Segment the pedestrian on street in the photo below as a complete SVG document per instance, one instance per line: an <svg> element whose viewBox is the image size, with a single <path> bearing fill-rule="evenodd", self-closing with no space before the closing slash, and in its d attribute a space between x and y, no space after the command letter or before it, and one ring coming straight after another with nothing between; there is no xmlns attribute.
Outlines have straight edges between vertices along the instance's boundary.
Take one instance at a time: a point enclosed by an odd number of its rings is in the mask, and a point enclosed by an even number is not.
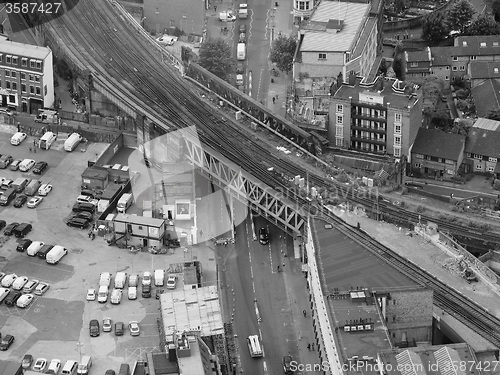
<svg viewBox="0 0 500 375"><path fill-rule="evenodd" d="M283 270L285 267L285 263L283 261L282 267L283 265Z"/></svg>
<svg viewBox="0 0 500 375"><path fill-rule="evenodd" d="M311 349L311 345L312 344L308 343L307 347L310 352Z"/></svg>
<svg viewBox="0 0 500 375"><path fill-rule="evenodd" d="M306 310L303 310L303 314L305 318L307 315Z"/></svg>
<svg viewBox="0 0 500 375"><path fill-rule="evenodd" d="M280 272L281 271L281 267L278 265L277 267L277 271Z"/></svg>
<svg viewBox="0 0 500 375"><path fill-rule="evenodd" d="M276 98L273 96L272 98L273 104L275 104Z"/></svg>
<svg viewBox="0 0 500 375"><path fill-rule="evenodd" d="M29 152L31 153L32 152L32 148L30 146L29 148Z"/></svg>
<svg viewBox="0 0 500 375"><path fill-rule="evenodd" d="M17 122L17 131L20 132L21 131L20 128L20 122Z"/></svg>
<svg viewBox="0 0 500 375"><path fill-rule="evenodd" d="M33 144L36 148L36 139L33 140Z"/></svg>
<svg viewBox="0 0 500 375"><path fill-rule="evenodd" d="M312 350L313 352L314 350L314 344L313 342L311 346Z"/></svg>
<svg viewBox="0 0 500 375"><path fill-rule="evenodd" d="M217 6L215 4L214 6L214 10L216 13L217 9Z"/></svg>
<svg viewBox="0 0 500 375"><path fill-rule="evenodd" d="M36 147L34 147L33 150L34 153L36 153Z"/></svg>

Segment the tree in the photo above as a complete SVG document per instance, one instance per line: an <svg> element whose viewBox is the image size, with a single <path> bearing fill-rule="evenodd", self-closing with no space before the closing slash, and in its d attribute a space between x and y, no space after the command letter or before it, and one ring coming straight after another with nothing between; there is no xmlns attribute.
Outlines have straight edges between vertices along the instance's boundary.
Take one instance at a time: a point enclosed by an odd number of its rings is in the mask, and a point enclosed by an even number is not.
<svg viewBox="0 0 500 375"><path fill-rule="evenodd" d="M435 45L447 37L449 33L449 29L447 25L445 15L441 12L435 12L431 13L424 18L422 22L422 38L428 42L432 45Z"/></svg>
<svg viewBox="0 0 500 375"><path fill-rule="evenodd" d="M500 121L500 109L498 110L490 110L490 111L486 117L486 118L498 121Z"/></svg>
<svg viewBox="0 0 500 375"><path fill-rule="evenodd" d="M276 64L277 68L282 71L287 73L291 71L293 67L293 60L297 44L296 39L291 36L280 35L273 42L271 50L270 57L271 62Z"/></svg>
<svg viewBox="0 0 500 375"><path fill-rule="evenodd" d="M496 22L500 22L500 0L495 0L491 5L492 12L495 20Z"/></svg>
<svg viewBox="0 0 500 375"><path fill-rule="evenodd" d="M467 27L470 23L475 12L472 6L468 0L461 0L454 5L448 10L447 19L447 23L450 30L456 30L460 32L460 33L464 33Z"/></svg>
<svg viewBox="0 0 500 375"><path fill-rule="evenodd" d="M465 33L467 35L495 35L500 34L500 26L491 15L481 14L476 18L466 30Z"/></svg>
<svg viewBox="0 0 500 375"><path fill-rule="evenodd" d="M199 64L212 73L224 80L227 80L234 67L234 63L231 54L231 48L222 38L209 38L200 46L199 59Z"/></svg>

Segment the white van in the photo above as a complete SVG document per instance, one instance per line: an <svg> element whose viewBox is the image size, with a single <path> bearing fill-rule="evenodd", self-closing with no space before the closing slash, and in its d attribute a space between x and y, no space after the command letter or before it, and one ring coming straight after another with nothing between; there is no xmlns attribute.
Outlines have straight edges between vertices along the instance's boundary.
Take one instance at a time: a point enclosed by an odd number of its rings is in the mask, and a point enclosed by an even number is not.
<svg viewBox="0 0 500 375"><path fill-rule="evenodd" d="M164 284L164 277L165 271L160 269L158 269L154 271L154 280L155 286L163 286Z"/></svg>
<svg viewBox="0 0 500 375"><path fill-rule="evenodd" d="M26 133L18 132L12 136L12 137L10 141L12 145L18 145L20 144L26 139L27 135Z"/></svg>
<svg viewBox="0 0 500 375"><path fill-rule="evenodd" d="M83 356L79 365L78 364L77 374L80 375L87 375L92 365L92 360L90 356L84 355L86 356Z"/></svg>
<svg viewBox="0 0 500 375"><path fill-rule="evenodd" d="M117 272L115 278L114 287L118 289L123 289L125 285L127 277L127 274L124 272Z"/></svg>
<svg viewBox="0 0 500 375"><path fill-rule="evenodd" d="M129 300L133 300L137 299L137 287L133 286L129 286L128 291L128 298Z"/></svg>
<svg viewBox="0 0 500 375"><path fill-rule="evenodd" d="M49 150L54 141L57 139L57 134L56 134L52 132L46 132L41 138L39 142L39 147L42 149Z"/></svg>
<svg viewBox="0 0 500 375"><path fill-rule="evenodd" d="M98 296L98 302L101 303L106 303L108 298L108 286L103 285L99 287Z"/></svg>
<svg viewBox="0 0 500 375"><path fill-rule="evenodd" d="M121 198L119 200L117 204L117 211L120 213L125 213L128 208L130 207L133 202L133 195L130 193L126 193L128 194L123 194Z"/></svg>
<svg viewBox="0 0 500 375"><path fill-rule="evenodd" d="M66 248L62 246L56 245L47 253L46 258L46 262L50 264L56 264L69 252Z"/></svg>
<svg viewBox="0 0 500 375"><path fill-rule="evenodd" d="M72 133L65 142L64 145L64 150L70 152L72 152L78 145L82 140L82 136L79 134L75 132L76 133Z"/></svg>
<svg viewBox="0 0 500 375"><path fill-rule="evenodd" d="M61 374L64 375L72 375L76 374L78 364L76 361L72 360L67 360L62 370Z"/></svg>
<svg viewBox="0 0 500 375"><path fill-rule="evenodd" d="M33 241L27 249L27 255L32 256L36 256L39 250L45 245L44 242L38 241Z"/></svg>
<svg viewBox="0 0 500 375"><path fill-rule="evenodd" d="M2 302L7 296L10 293L10 289L9 288L5 288L1 287L0 290L0 302Z"/></svg>
<svg viewBox="0 0 500 375"><path fill-rule="evenodd" d="M111 293L111 295L110 300L111 304L120 304L122 297L123 292L122 291L121 289L113 289Z"/></svg>
<svg viewBox="0 0 500 375"><path fill-rule="evenodd" d="M104 286L108 287L110 286L111 278L111 274L108 272L102 272L100 276L99 286Z"/></svg>
<svg viewBox="0 0 500 375"><path fill-rule="evenodd" d="M237 46L237 59L238 61L242 61L246 59L246 47L245 43L238 43Z"/></svg>

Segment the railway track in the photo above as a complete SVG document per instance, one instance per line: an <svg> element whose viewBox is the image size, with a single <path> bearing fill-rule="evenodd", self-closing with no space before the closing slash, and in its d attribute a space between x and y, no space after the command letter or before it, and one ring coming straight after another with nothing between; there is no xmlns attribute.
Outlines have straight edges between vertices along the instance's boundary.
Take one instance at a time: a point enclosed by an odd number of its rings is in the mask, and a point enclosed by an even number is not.
<svg viewBox="0 0 500 375"><path fill-rule="evenodd" d="M71 13L56 19L52 32L65 42L72 54L80 57L82 65L89 68L99 80L108 80L130 89L130 96L145 104L137 104L147 113L152 110L165 119L165 125L173 129L177 129L195 126L201 142L214 149L226 157L238 163L245 170L271 187L282 189L288 193L290 198L303 207L309 207L310 203L291 187L290 178L295 175L306 176L306 170L269 152L268 148L254 141L252 136L232 121L228 121L201 98L198 92L180 78L177 72L170 68L165 67L159 56L145 48L142 36L135 32L130 32L121 16L109 17L114 12L113 7L108 1L80 0ZM376 242L368 236L354 230L333 215L326 215L327 220L332 221L348 235L350 234L389 263L434 290L436 303L482 333L496 345L500 345L499 320L477 304L441 283L432 276ZM314 173L308 173L311 186L328 189L334 189L350 195L351 190ZM357 203L367 205L373 205L373 200L358 198ZM273 165L277 169L278 173L268 171L267 164Z"/></svg>

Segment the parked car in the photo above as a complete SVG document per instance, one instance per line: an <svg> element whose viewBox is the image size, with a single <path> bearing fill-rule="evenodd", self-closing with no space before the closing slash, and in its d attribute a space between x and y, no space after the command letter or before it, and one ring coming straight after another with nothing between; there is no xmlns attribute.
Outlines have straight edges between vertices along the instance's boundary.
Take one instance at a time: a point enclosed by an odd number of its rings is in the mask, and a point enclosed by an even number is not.
<svg viewBox="0 0 500 375"><path fill-rule="evenodd" d="M32 293L38 285L39 283L39 281L34 279L29 281L28 281L23 288L23 292L26 293Z"/></svg>
<svg viewBox="0 0 500 375"><path fill-rule="evenodd" d="M93 214L90 212L84 211L80 211L82 212L76 212L78 213L74 214L73 218L84 219L90 221L94 220L93 219Z"/></svg>
<svg viewBox="0 0 500 375"><path fill-rule="evenodd" d="M34 295L32 294L24 294L17 300L16 305L21 308L25 308L29 306L32 302L34 298Z"/></svg>
<svg viewBox="0 0 500 375"><path fill-rule="evenodd" d="M36 372L44 372L45 368L47 364L47 359L43 358L38 358L35 362L35 363L32 370Z"/></svg>
<svg viewBox="0 0 500 375"><path fill-rule="evenodd" d="M51 184L47 183L43 184L42 184L38 190L39 197L40 196L47 196L51 191L53 187Z"/></svg>
<svg viewBox="0 0 500 375"><path fill-rule="evenodd" d="M22 239L18 244L16 248L16 250L20 252L24 252L32 243L33 242L29 239Z"/></svg>
<svg viewBox="0 0 500 375"><path fill-rule="evenodd" d="M14 336L13 336L9 334L5 336L4 336L0 344L0 350L4 351L8 350L11 345L13 344L14 340Z"/></svg>
<svg viewBox="0 0 500 375"><path fill-rule="evenodd" d="M35 196L31 198L30 199L27 204L27 207L30 208L35 208L43 201L43 197L39 196Z"/></svg>
<svg viewBox="0 0 500 375"><path fill-rule="evenodd" d="M94 301L96 298L96 290L93 288L89 289L88 288L86 299L88 301Z"/></svg>
<svg viewBox="0 0 500 375"><path fill-rule="evenodd" d="M122 322L115 322L114 327L115 336L122 336L124 333L124 323Z"/></svg>
<svg viewBox="0 0 500 375"><path fill-rule="evenodd" d="M67 225L70 227L80 228L81 229L85 229L89 227L90 221L87 219L75 217L72 218L71 218L67 221Z"/></svg>
<svg viewBox="0 0 500 375"><path fill-rule="evenodd" d="M137 287L139 282L139 276L137 274L133 274L129 276L129 278L128 283L129 287Z"/></svg>
<svg viewBox="0 0 500 375"><path fill-rule="evenodd" d="M0 272L0 283L1 281L5 276L6 274L2 272Z"/></svg>
<svg viewBox="0 0 500 375"><path fill-rule="evenodd" d="M11 137L11 141L10 141L12 145L19 145L26 139L27 135L26 133L21 132L17 132Z"/></svg>
<svg viewBox="0 0 500 375"><path fill-rule="evenodd" d="M27 255L30 256L37 256L37 253L42 249L45 244L44 242L38 241L34 241L28 246L27 251Z"/></svg>
<svg viewBox="0 0 500 375"><path fill-rule="evenodd" d="M140 329L137 321L131 321L129 324L130 334L133 336L138 336L140 333Z"/></svg>
<svg viewBox="0 0 500 375"><path fill-rule="evenodd" d="M143 285L142 288L142 297L145 298L150 298L151 296L151 285Z"/></svg>
<svg viewBox="0 0 500 375"><path fill-rule="evenodd" d="M241 33L245 33L246 31L246 26L245 24L241 24L239 27L239 32Z"/></svg>
<svg viewBox="0 0 500 375"><path fill-rule="evenodd" d="M175 289L177 281L177 276L175 275L169 275L166 283L167 289Z"/></svg>
<svg viewBox="0 0 500 375"><path fill-rule="evenodd" d="M24 276L19 276L21 277L17 277L15 281L12 284L12 289L18 291L22 290L25 285L28 281L29 280L28 277Z"/></svg>
<svg viewBox="0 0 500 375"><path fill-rule="evenodd" d="M35 164L33 168L33 173L36 174L42 174L48 166L48 163L44 161L40 161Z"/></svg>
<svg viewBox="0 0 500 375"><path fill-rule="evenodd" d="M287 355L283 357L283 370L285 374L293 374L294 372L292 368L292 363L293 361L291 356L289 355Z"/></svg>
<svg viewBox="0 0 500 375"><path fill-rule="evenodd" d="M89 323L89 328L90 336L92 337L96 337L100 335L100 330L99 321L95 319L91 319Z"/></svg>
<svg viewBox="0 0 500 375"><path fill-rule="evenodd" d="M0 220L0 230L4 228L6 225L6 221L4 220Z"/></svg>
<svg viewBox="0 0 500 375"><path fill-rule="evenodd" d="M1 184L0 187L3 190L7 190L12 187L14 180L10 179L4 179Z"/></svg>
<svg viewBox="0 0 500 375"><path fill-rule="evenodd" d="M116 375L115 371L111 369L107 369L109 370L106 370L105 375Z"/></svg>
<svg viewBox="0 0 500 375"><path fill-rule="evenodd" d="M2 288L4 287L0 288L0 304L4 300L6 299L10 292L10 289L8 288Z"/></svg>
<svg viewBox="0 0 500 375"><path fill-rule="evenodd" d="M42 295L49 289L49 284L42 282L40 282L36 288L34 294L37 295L41 296Z"/></svg>
<svg viewBox="0 0 500 375"><path fill-rule="evenodd" d="M24 159L19 165L19 170L23 172L26 172L33 168L36 162L32 159Z"/></svg>
<svg viewBox="0 0 500 375"><path fill-rule="evenodd" d="M4 235L11 236L13 234L13 230L20 224L16 222L12 222L14 223L11 223L6 227L4 231Z"/></svg>
<svg viewBox="0 0 500 375"><path fill-rule="evenodd" d="M133 300L137 299L137 287L133 286L129 286L128 291L128 298L129 300Z"/></svg>
<svg viewBox="0 0 500 375"><path fill-rule="evenodd" d="M26 354L23 356L22 363L22 368L25 370L30 369L33 362L33 356L30 354Z"/></svg>
<svg viewBox="0 0 500 375"><path fill-rule="evenodd" d="M26 203L28 198L26 195L23 194L16 197L13 202L13 206L16 208L20 208Z"/></svg>
<svg viewBox="0 0 500 375"><path fill-rule="evenodd" d="M12 171L16 171L18 170L20 165L22 162L22 160L20 159L16 159L10 164L9 169Z"/></svg>
<svg viewBox="0 0 500 375"><path fill-rule="evenodd" d="M56 375L58 374L61 367L61 360L59 359L52 359L48 367L47 368L47 372L45 373L50 374Z"/></svg>
<svg viewBox="0 0 500 375"><path fill-rule="evenodd" d="M10 287L17 278L17 275L13 273L5 276L1 281L1 286L4 287Z"/></svg>
<svg viewBox="0 0 500 375"><path fill-rule="evenodd" d="M13 233L17 238L24 238L32 229L32 225L28 223L22 223L20 224L14 228Z"/></svg>
<svg viewBox="0 0 500 375"><path fill-rule="evenodd" d="M74 212L78 212L85 211L93 213L95 212L96 206L90 203L80 202L76 202L73 207L72 210Z"/></svg>
<svg viewBox="0 0 500 375"><path fill-rule="evenodd" d="M112 330L112 322L111 318L107 317L106 316L103 320L103 324L102 328L103 332L111 332Z"/></svg>
<svg viewBox="0 0 500 375"><path fill-rule="evenodd" d="M142 285L151 285L152 276L150 272L147 271L143 273L142 281Z"/></svg>
<svg viewBox="0 0 500 375"><path fill-rule="evenodd" d="M2 155L0 159L0 168L2 169L6 169L13 161L13 157L9 155Z"/></svg>
<svg viewBox="0 0 500 375"><path fill-rule="evenodd" d="M22 293L20 292L15 291L10 293L9 294L5 300L5 304L10 307L15 306L15 305L17 301L22 295Z"/></svg>

